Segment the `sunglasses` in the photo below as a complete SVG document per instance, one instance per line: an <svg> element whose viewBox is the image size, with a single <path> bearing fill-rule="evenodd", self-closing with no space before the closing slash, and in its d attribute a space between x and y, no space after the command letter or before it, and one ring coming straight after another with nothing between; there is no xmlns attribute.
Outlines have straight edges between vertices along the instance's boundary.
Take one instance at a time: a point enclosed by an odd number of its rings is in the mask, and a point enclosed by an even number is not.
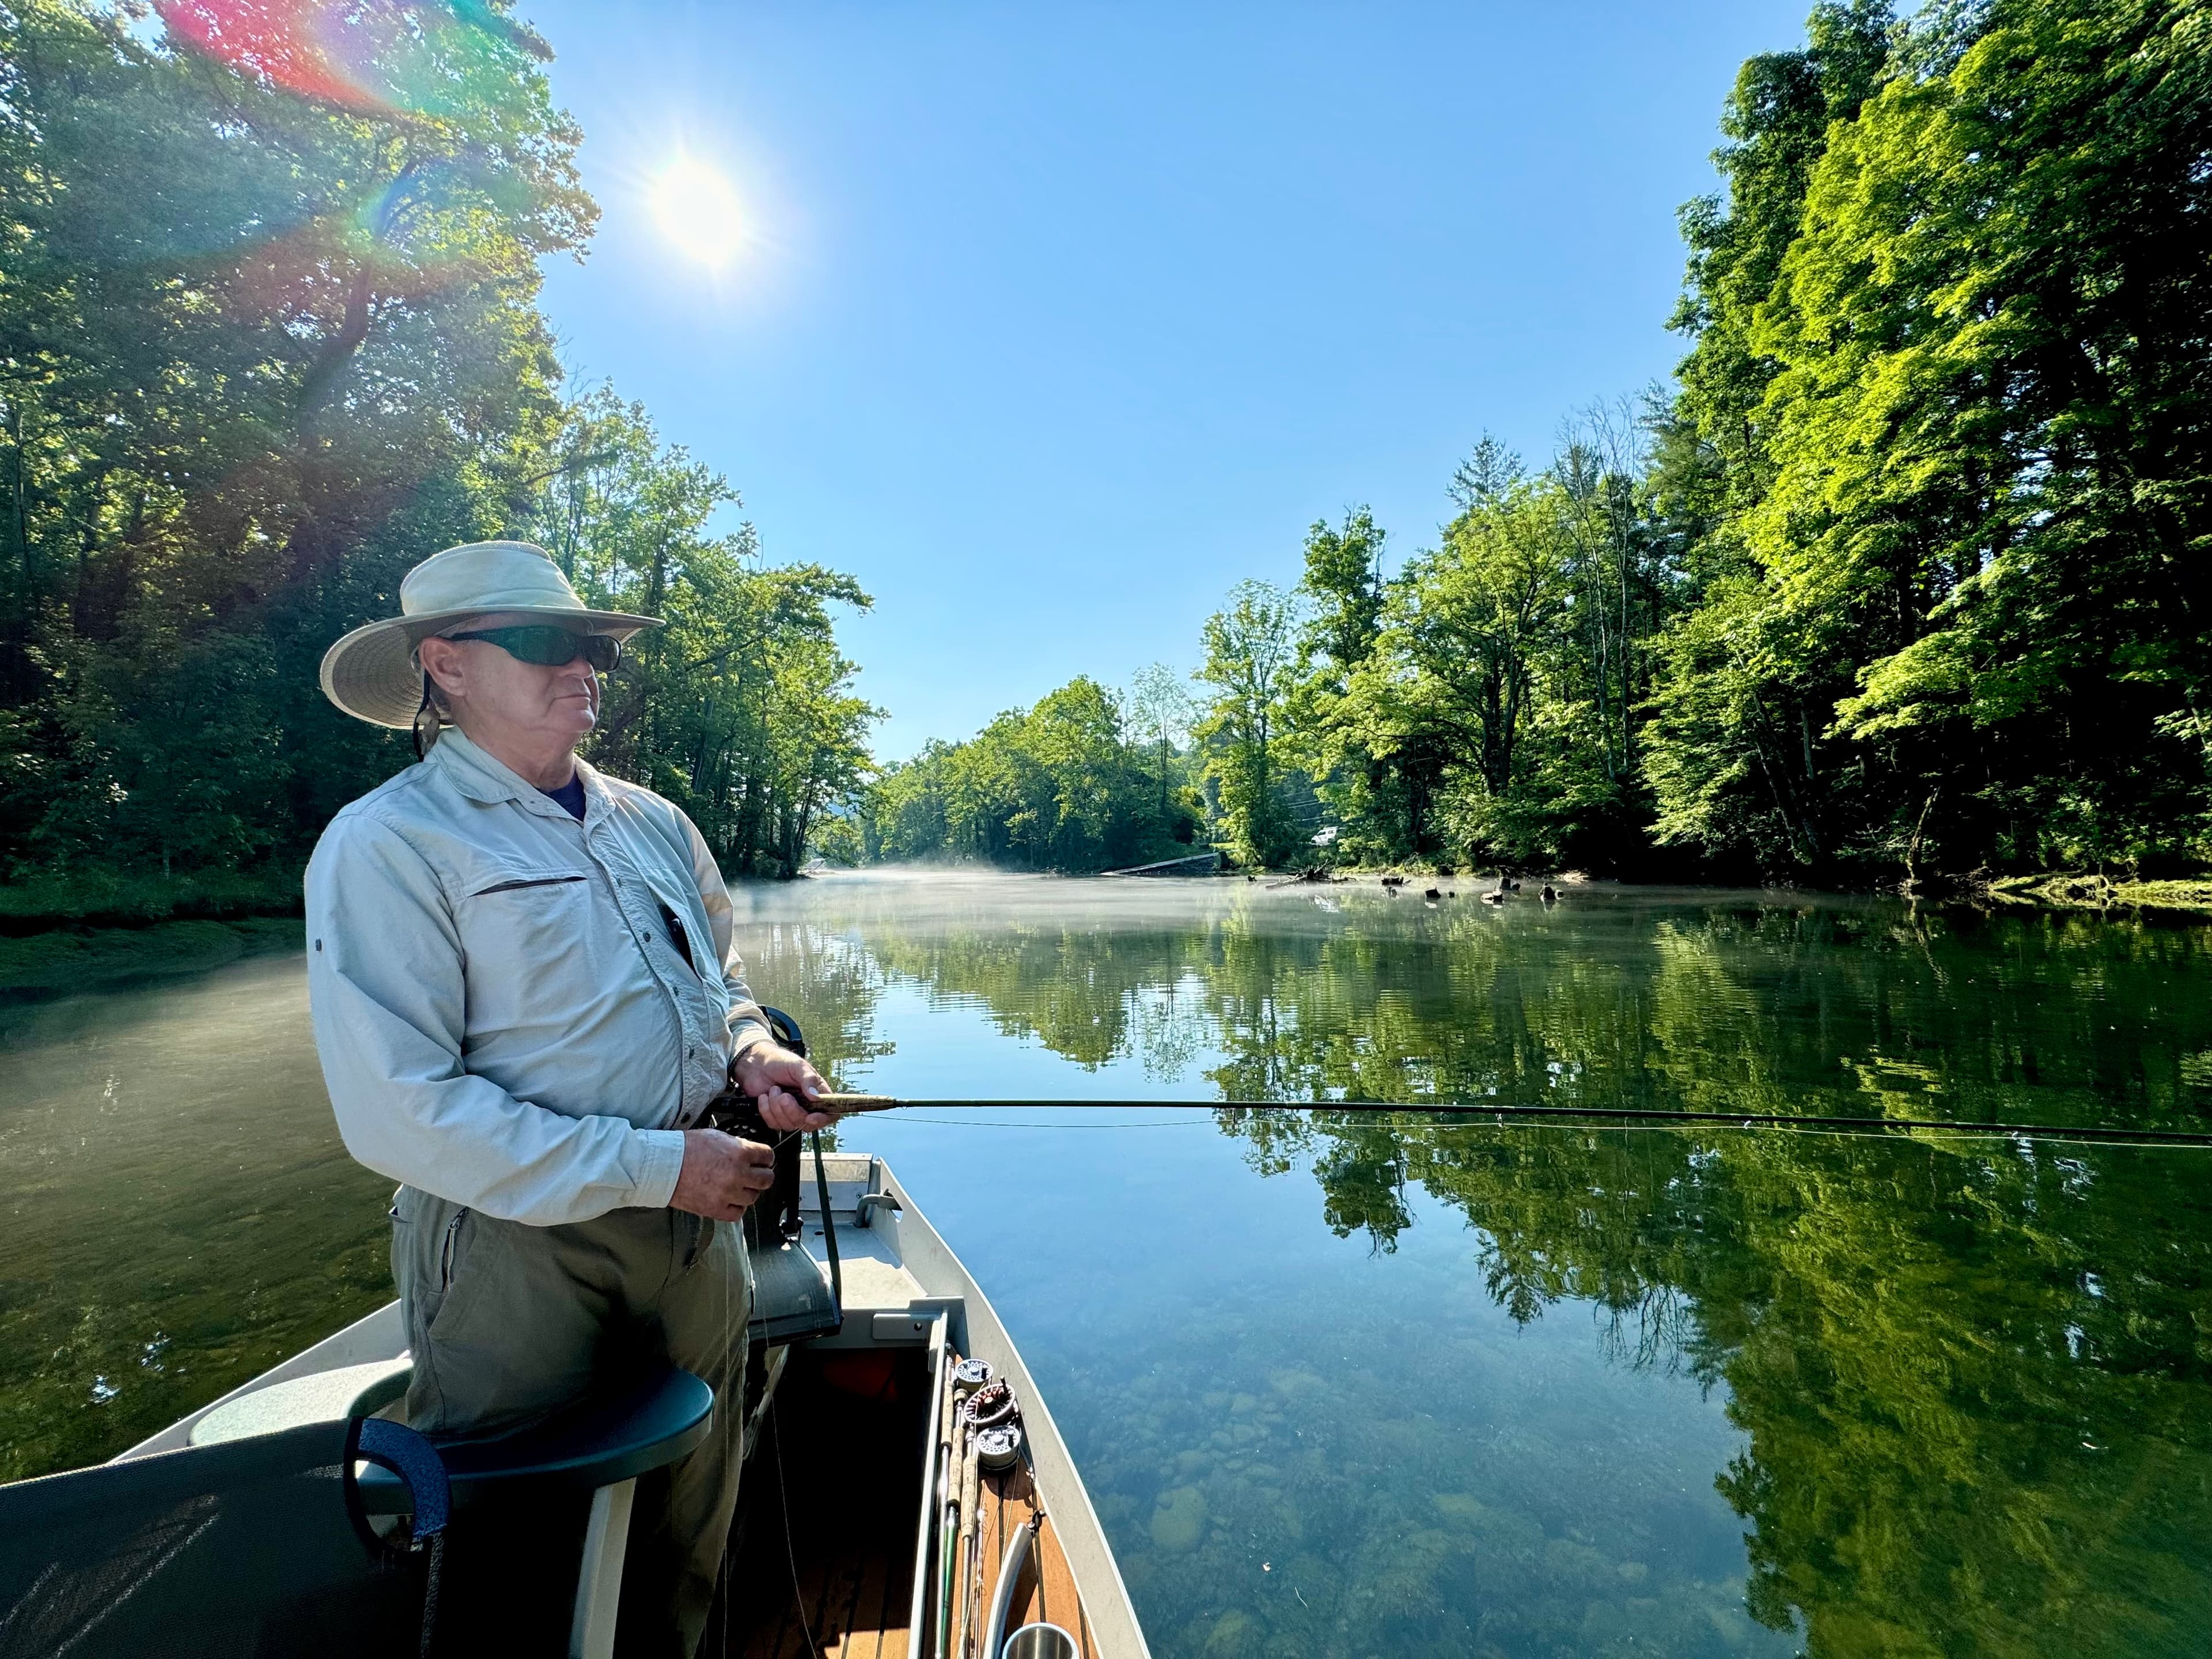
<svg viewBox="0 0 2212 1659"><path fill-rule="evenodd" d="M556 625L526 625L457 633L444 636L455 641L481 641L491 643L520 661L539 666L565 666L582 656L592 669L602 673L611 672L622 659L621 643L611 635L578 633Z"/></svg>

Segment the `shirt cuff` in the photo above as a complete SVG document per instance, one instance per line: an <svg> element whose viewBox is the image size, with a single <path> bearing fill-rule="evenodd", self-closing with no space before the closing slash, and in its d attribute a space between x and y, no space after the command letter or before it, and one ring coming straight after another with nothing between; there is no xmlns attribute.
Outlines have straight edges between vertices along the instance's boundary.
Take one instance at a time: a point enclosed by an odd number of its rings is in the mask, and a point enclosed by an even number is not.
<svg viewBox="0 0 2212 1659"><path fill-rule="evenodd" d="M733 1066L737 1061L752 1048L774 1041L774 1036L764 1019L748 1016L732 1020L730 1026L732 1047L730 1065Z"/></svg>
<svg viewBox="0 0 2212 1659"><path fill-rule="evenodd" d="M635 1188L634 1203L640 1207L667 1208L676 1189L684 1156L684 1133L679 1130L641 1130L635 1132L640 1155L641 1171Z"/></svg>

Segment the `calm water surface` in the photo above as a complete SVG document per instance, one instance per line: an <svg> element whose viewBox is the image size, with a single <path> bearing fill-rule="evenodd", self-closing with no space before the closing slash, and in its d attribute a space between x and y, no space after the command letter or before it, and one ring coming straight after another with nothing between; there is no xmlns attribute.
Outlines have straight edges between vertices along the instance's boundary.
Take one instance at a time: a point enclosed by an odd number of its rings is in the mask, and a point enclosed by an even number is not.
<svg viewBox="0 0 2212 1659"><path fill-rule="evenodd" d="M844 1140L884 1154L992 1292L1066 1430L1160 1656L2201 1653L2212 1618L2212 1155L2010 1141L1535 1127L1224 1110L1047 1112L1033 1108L867 1119ZM940 878L836 879L738 894L752 983L799 1017L834 1075L900 1096L1520 1101L2212 1128L2212 929L2073 918L1990 918L1844 900L1585 887L1555 908L1385 899L1377 890ZM1 1009L0 1474L23 1475L103 1456L387 1297L382 1224L388 1186L346 1161L320 1099L297 957L270 957L154 987Z"/></svg>

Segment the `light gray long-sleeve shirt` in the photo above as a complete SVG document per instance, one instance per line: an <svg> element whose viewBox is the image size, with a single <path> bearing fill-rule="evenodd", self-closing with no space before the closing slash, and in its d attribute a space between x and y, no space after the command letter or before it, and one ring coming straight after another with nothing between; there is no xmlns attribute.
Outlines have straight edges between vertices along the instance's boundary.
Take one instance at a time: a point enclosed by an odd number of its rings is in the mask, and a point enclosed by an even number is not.
<svg viewBox="0 0 2212 1659"><path fill-rule="evenodd" d="M587 805L581 822L456 731L447 730L426 759L341 811L322 836L307 872L309 994L318 1051L343 1141L357 1160L389 1176L491 1215L542 1225L586 1219L618 1207L666 1205L683 1161L683 1134L724 1085L730 1058L769 1036L734 954L732 905L703 837L672 802L578 763Z"/></svg>

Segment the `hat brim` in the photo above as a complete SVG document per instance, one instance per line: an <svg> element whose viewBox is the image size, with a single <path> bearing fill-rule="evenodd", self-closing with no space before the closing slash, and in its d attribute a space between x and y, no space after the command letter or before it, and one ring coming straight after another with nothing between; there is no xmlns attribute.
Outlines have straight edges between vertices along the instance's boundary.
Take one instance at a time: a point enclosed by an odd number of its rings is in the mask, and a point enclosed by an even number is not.
<svg viewBox="0 0 2212 1659"><path fill-rule="evenodd" d="M422 673L412 657L421 641L458 621L488 613L481 606L454 611L383 620L355 629L331 646L321 661L319 678L322 690L332 704L349 715L390 729L410 728L422 700ZM627 613L554 608L516 611L571 627L583 623L586 631L626 641L646 628L663 626L661 619Z"/></svg>

